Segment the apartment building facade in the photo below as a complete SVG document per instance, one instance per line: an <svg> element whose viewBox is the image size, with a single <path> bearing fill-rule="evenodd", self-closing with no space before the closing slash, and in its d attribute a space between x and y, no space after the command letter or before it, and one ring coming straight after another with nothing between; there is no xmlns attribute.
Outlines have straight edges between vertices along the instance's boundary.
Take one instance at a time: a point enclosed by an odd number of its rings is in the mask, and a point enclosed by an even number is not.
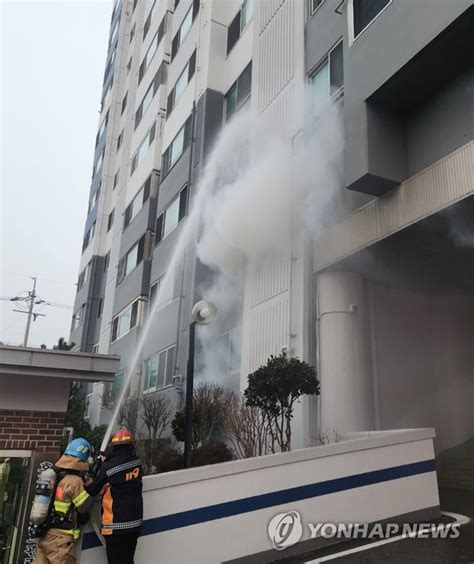
<svg viewBox="0 0 474 564"><path fill-rule="evenodd" d="M461 242L472 205L473 73L469 41L474 5L467 0L440 3L434 12L430 1L378 0L223 0L134 0L114 3L84 242L71 335L81 350L120 354L122 368L113 387L116 394L135 353L153 298L159 299L132 382L131 392L167 394L178 406L182 401L191 308L213 273L197 259L195 241L188 241L177 258L174 254L218 133L242 108L250 108L256 118L249 157L278 137L288 146L296 146L308 131L323 128L327 109L336 106L344 124L340 153L340 183L331 186L339 205L331 220L308 231L292 208L288 210L288 221L277 228L287 233L286 243L266 257L250 257L245 268L241 314L221 317L215 336L225 359L219 369L224 385L244 389L246 377L271 355L285 350L317 366L321 383L321 397L302 400L295 418L295 446L304 446L316 432L435 426L441 451L474 436L474 420L466 402L473 397L472 348L472 246ZM97 383L88 393L90 423L107 422L108 412L103 401L111 391ZM173 276L166 276L172 262Z"/></svg>

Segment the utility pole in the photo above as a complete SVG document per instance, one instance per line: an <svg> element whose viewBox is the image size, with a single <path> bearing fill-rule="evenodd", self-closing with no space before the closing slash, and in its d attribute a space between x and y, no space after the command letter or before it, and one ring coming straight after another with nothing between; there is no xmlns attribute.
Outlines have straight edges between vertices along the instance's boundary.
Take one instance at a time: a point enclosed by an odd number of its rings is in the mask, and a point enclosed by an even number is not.
<svg viewBox="0 0 474 564"><path fill-rule="evenodd" d="M13 311L20 313L27 313L27 321L26 325L24 338L23 343L23 347L27 347L29 334L31 323L31 319L36 320L36 318L40 316L44 316L44 314L36 313L33 311L35 303L44 303L44 300L42 300L35 302L37 296L36 293L36 288L37 278L32 276L33 284L33 288L31 292L28 292L30 297L26 298L14 298L10 301L29 301L28 312L20 309L14 309Z"/></svg>
<svg viewBox="0 0 474 564"><path fill-rule="evenodd" d="M28 312L27 321L24 338L23 345L25 347L27 347L28 340L30 327L31 323L31 319L33 315L33 311L34 303L36 296L35 292L36 288L37 278L33 276L33 288L30 294L30 300Z"/></svg>

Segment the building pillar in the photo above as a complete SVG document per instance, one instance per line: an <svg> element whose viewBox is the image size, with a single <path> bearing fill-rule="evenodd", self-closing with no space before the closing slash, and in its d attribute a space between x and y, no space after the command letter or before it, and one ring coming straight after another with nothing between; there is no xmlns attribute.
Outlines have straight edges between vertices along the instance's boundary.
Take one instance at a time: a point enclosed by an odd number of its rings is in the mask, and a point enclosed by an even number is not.
<svg viewBox="0 0 474 564"><path fill-rule="evenodd" d="M318 367L321 387L319 423L321 434L336 432L340 434L347 432L369 430L374 428L373 396L370 348L370 320L366 285L363 277L356 273L342 272L325 272L317 275L317 310Z"/></svg>

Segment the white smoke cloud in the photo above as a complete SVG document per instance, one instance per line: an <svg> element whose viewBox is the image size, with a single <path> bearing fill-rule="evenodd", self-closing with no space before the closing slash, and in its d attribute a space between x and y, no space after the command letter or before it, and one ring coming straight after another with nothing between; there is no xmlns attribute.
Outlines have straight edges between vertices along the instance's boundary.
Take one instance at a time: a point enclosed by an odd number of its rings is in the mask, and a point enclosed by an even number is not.
<svg viewBox="0 0 474 564"><path fill-rule="evenodd" d="M341 185L343 130L339 112L331 107L321 119L302 134L298 142L291 143L271 138L265 146L255 146L255 124L260 123L250 111L238 116L221 132L199 183L196 205L202 230L197 245L197 255L200 261L214 271L215 275L210 286L199 289L204 298L217 303L220 319L233 319L236 325L242 324L243 290L246 266L250 260L264 260L268 255L287 253L291 218L304 227L310 239L334 216L339 204L336 197ZM197 376L205 379L222 380L215 368L223 366L222 353L215 345L219 329L218 324L198 330L200 349ZM266 137L259 129L259 139Z"/></svg>

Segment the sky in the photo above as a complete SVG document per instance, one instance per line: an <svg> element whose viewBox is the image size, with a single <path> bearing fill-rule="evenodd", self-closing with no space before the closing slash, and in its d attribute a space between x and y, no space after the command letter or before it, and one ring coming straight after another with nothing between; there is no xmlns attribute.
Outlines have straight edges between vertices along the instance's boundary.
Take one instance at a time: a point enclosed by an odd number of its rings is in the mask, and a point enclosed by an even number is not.
<svg viewBox="0 0 474 564"><path fill-rule="evenodd" d="M0 0L1 51L0 56L0 234L0 343L22 344L27 315L13 312L14 303L4 299L20 295L25 297L33 285L32 276L37 276L37 293L39 298L62 307L38 305L36 311L46 315L32 323L28 346L54 345L60 337L69 337L92 170L93 152L99 117L101 89L113 2L106 0L77 2L73 0L49 1Z"/></svg>

